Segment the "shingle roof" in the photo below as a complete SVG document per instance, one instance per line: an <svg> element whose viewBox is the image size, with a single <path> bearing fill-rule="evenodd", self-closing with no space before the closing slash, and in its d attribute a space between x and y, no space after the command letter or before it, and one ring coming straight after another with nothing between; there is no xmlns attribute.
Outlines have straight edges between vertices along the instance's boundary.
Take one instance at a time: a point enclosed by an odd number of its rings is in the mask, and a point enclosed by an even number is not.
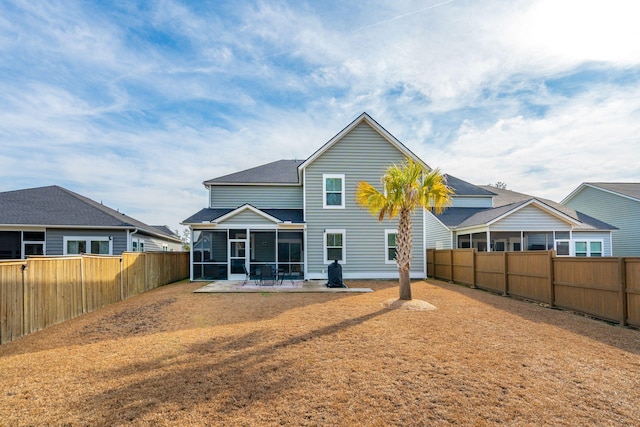
<svg viewBox="0 0 640 427"><path fill-rule="evenodd" d="M481 185L480 188L495 194L493 200L494 204L494 208L448 208L442 214L437 216L446 226L451 227L460 228L483 225L488 223L532 200L536 200L544 205L556 210L569 217L584 224L575 228L581 229L613 230L617 228L560 204L550 200L541 198L537 198L526 194L504 189L500 189L492 186Z"/></svg>
<svg viewBox="0 0 640 427"><path fill-rule="evenodd" d="M174 235L153 227L83 196L59 186L54 185L42 187L4 192L0 192L0 224L9 225L71 226L130 228L138 228L147 233L158 235L178 241L179 239Z"/></svg>
<svg viewBox="0 0 640 427"><path fill-rule="evenodd" d="M235 210L237 208L205 208L181 222L184 224L194 224L210 222ZM290 221L293 223L303 223L303 209L260 209L265 213L282 221Z"/></svg>
<svg viewBox="0 0 640 427"><path fill-rule="evenodd" d="M623 195L640 200L640 183L612 183L598 182L594 182L585 184L601 188L607 190Z"/></svg>
<svg viewBox="0 0 640 427"><path fill-rule="evenodd" d="M443 174L447 181L447 185L455 190L455 195L474 196L492 196L494 193L490 190L482 186L477 186L458 178L448 174Z"/></svg>
<svg viewBox="0 0 640 427"><path fill-rule="evenodd" d="M234 173L205 181L203 185L230 184L299 184L298 166L303 163L303 160L280 160L259 166Z"/></svg>

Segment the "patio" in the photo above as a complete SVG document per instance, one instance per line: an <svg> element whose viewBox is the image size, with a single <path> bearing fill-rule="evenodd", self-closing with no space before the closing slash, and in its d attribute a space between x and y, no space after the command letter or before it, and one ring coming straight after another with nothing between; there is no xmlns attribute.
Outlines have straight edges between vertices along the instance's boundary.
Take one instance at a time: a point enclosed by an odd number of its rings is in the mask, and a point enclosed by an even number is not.
<svg viewBox="0 0 640 427"><path fill-rule="evenodd" d="M272 285L259 285L252 280L246 283L243 281L221 280L209 283L193 291L195 293L364 293L373 292L372 288L326 288L326 280L288 281Z"/></svg>

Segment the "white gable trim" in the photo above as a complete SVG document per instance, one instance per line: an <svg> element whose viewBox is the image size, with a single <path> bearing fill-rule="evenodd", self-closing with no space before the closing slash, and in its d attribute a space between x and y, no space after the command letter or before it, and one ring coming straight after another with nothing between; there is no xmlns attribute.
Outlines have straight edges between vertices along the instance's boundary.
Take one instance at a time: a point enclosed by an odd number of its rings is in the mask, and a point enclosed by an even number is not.
<svg viewBox="0 0 640 427"><path fill-rule="evenodd" d="M563 200L562 200L561 204L565 204L575 197L579 193L586 187L588 187L607 193L611 194L637 202L640 202L640 199L627 195L602 187L598 186L597 184L583 183Z"/></svg>
<svg viewBox="0 0 640 427"><path fill-rule="evenodd" d="M235 216L236 215L248 210L264 218L277 224L282 223L281 220L270 215L261 210L256 208L249 204L246 204L226 214L212 220L211 219L211 223L218 224L227 220Z"/></svg>
<svg viewBox="0 0 640 427"><path fill-rule="evenodd" d="M486 225L489 226L522 209L528 206L533 205L546 212L551 215L552 215L563 221L573 225L582 225L582 223L559 211L541 202L536 199L532 199L522 204L509 211L498 217L486 223Z"/></svg>
<svg viewBox="0 0 640 427"><path fill-rule="evenodd" d="M412 159L422 165L428 170L433 170L426 163L411 151L385 129L380 125L365 112L357 118L314 153L298 167L301 172L334 145L361 123L366 123L371 127L386 140L406 156Z"/></svg>

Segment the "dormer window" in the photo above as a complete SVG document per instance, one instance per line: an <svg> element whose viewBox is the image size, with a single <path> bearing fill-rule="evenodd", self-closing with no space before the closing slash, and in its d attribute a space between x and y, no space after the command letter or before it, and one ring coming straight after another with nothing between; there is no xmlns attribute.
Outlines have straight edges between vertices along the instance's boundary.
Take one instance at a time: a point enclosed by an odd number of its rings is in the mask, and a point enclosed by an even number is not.
<svg viewBox="0 0 640 427"><path fill-rule="evenodd" d="M345 209L345 174L323 174L323 208L328 209Z"/></svg>

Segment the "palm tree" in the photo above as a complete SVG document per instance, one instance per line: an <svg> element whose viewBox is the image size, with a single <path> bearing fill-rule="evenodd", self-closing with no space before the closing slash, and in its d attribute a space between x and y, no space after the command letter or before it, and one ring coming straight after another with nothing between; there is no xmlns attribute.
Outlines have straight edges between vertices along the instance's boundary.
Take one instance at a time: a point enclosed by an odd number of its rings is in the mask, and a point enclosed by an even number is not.
<svg viewBox="0 0 640 427"><path fill-rule="evenodd" d="M364 181L358 183L356 189L356 202L381 221L386 217L391 220L399 215L398 233L396 240L396 260L399 272L399 300L412 300L410 274L412 251L412 233L411 214L419 207L440 213L451 203L452 189L446 185L446 180L438 169L429 171L420 164L407 157L400 166L394 165L389 167L381 179L383 188L383 192L378 191L374 186Z"/></svg>

